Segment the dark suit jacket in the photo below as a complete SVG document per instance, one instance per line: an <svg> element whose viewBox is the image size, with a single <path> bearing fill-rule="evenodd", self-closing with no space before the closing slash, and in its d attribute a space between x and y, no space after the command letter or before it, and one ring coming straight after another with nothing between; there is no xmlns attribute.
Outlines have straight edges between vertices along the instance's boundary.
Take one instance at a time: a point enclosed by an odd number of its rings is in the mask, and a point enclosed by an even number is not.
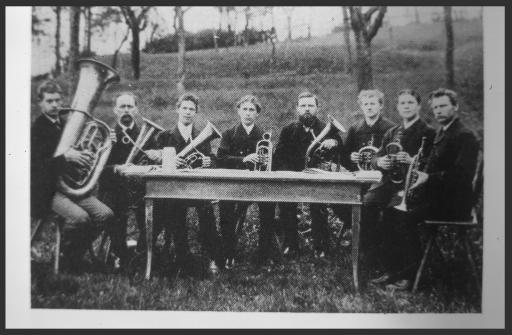
<svg viewBox="0 0 512 335"><path fill-rule="evenodd" d="M381 146L384 135L386 131L396 125L391 121L381 116L380 116L376 122L371 127L367 124L365 119L363 119L354 124L348 129L346 138L344 144L340 148L341 162L344 167L351 171L357 170L357 166L350 159L351 152L356 152L363 147L368 145L373 136L373 146L377 148Z"/></svg>
<svg viewBox="0 0 512 335"><path fill-rule="evenodd" d="M313 139L312 135L306 132L302 124L299 120L284 127L281 132L273 157L273 170L303 171L305 167L305 154ZM311 128L316 137L325 128L326 124L323 122L317 119ZM332 131L323 139L334 139L338 141L339 146L342 142L337 130L333 127ZM331 150L331 158L336 155L337 150Z"/></svg>
<svg viewBox="0 0 512 335"><path fill-rule="evenodd" d="M263 130L256 125L255 124L250 134L247 134L242 124L240 123L222 133L222 139L217 154L217 162L219 167L234 169L245 169L252 168L252 164L247 164L243 162L244 157L255 152L256 146L258 141L262 140Z"/></svg>
<svg viewBox="0 0 512 335"><path fill-rule="evenodd" d="M31 130L31 216L35 218L41 218L47 215L50 211L50 202L56 190L56 184L59 174L64 170L66 162L64 156L53 157L56 148L60 140L62 130L54 124L44 115L40 115L35 121Z"/></svg>
<svg viewBox="0 0 512 335"><path fill-rule="evenodd" d="M479 146L476 137L473 132L466 127L459 119L455 119L448 129L442 135L439 129L434 140L434 145L427 164L426 171L429 175L427 183L427 191L431 204L428 218L442 220L465 220L470 218L472 205L474 201L472 183L476 170Z"/></svg>

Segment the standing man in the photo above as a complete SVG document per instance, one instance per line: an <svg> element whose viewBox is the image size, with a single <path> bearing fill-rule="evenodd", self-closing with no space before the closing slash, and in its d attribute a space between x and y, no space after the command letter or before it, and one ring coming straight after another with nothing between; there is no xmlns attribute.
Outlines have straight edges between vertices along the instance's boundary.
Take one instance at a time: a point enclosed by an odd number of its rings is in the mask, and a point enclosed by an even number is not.
<svg viewBox="0 0 512 335"><path fill-rule="evenodd" d="M288 125L283 128L274 154L273 163L276 170L303 171L305 168L305 155L308 148L311 143L319 134L324 128L326 124L318 119L316 115L319 109L318 98L313 94L309 92L304 92L299 95L296 109L298 116L298 120ZM312 230L315 256L324 257L329 247L329 236L327 222L327 215L326 206L322 204L311 204L310 207L312 222ZM297 208L297 203L279 203L281 221L285 231L285 256L299 252L298 233ZM324 139L319 148L327 152L327 156L334 155L334 149L342 142L337 132L335 128Z"/></svg>
<svg viewBox="0 0 512 335"><path fill-rule="evenodd" d="M103 203L93 196L87 195L80 197L70 197L58 191L56 187L58 177L65 169L68 164L74 164L85 167L92 164L92 154L86 151L78 151L71 147L62 155L54 157L54 153L59 142L62 131L64 127L59 117L62 101L62 90L56 82L50 81L45 81L37 88L37 97L41 114L35 121L31 130L31 217L36 218L44 218L52 211L63 218L64 239L62 249L63 257L63 264L70 272L77 272L83 270L83 256L90 244L104 226L109 230L113 217L113 212Z"/></svg>
<svg viewBox="0 0 512 335"><path fill-rule="evenodd" d="M187 270L187 264L190 260L186 223L187 207L196 207L198 211L200 240L203 248L210 260L210 272L215 273L218 269L219 257L218 234L212 207L210 201L168 200L157 201L157 211L162 211L162 215L168 216L166 220L171 220L171 224L176 252L176 260L179 268ZM178 100L175 111L178 115L178 124L173 129L160 133L156 140L156 150L147 151L148 157L161 163L162 148L167 147L174 147L178 154L194 139L201 133L194 125L196 115L199 109L199 99L195 94L185 93ZM212 167L213 162L210 142L203 142L195 148L203 154L202 167L207 168ZM186 164L186 158L176 157L177 168L183 168Z"/></svg>
<svg viewBox="0 0 512 335"><path fill-rule="evenodd" d="M254 166L259 163L260 158L256 152L256 145L263 137L264 132L259 126L255 124L256 119L262 108L258 98L252 95L245 95L236 104L236 109L240 118L240 123L229 129L224 132L217 155L219 167L234 169L254 169ZM232 267L234 263L236 244L236 236L235 231L237 218L235 206L247 210L248 204L234 201L220 201L220 224L227 268ZM275 203L259 202L258 204L260 215L260 225L258 249L257 254L257 262L260 264L264 263L272 254L272 237L274 232L273 221L274 217Z"/></svg>

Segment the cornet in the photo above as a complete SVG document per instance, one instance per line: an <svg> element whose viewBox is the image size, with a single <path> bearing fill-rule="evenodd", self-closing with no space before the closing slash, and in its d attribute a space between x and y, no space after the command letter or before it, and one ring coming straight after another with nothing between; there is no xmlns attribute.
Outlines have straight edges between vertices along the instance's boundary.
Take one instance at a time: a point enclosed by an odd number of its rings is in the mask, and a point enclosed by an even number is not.
<svg viewBox="0 0 512 335"><path fill-rule="evenodd" d="M206 126L196 138L191 141L184 149L177 154L177 156L185 159L186 163L185 167L191 169L197 168L202 166L203 159L205 158L205 155L200 152L196 147L205 142L207 142L217 138L221 138L221 134L212 123L208 121Z"/></svg>
<svg viewBox="0 0 512 335"><path fill-rule="evenodd" d="M254 164L254 171L271 171L272 167L272 161L273 145L271 141L271 132L265 132L262 136L262 140L258 141L256 145L256 152L258 155L258 163Z"/></svg>
<svg viewBox="0 0 512 335"><path fill-rule="evenodd" d="M379 149L377 147L373 146L374 139L374 135L372 134L371 138L367 145L360 148L358 152L359 154L359 161L357 162L357 166L359 170L373 170L373 168L371 164L372 162L373 157L375 156Z"/></svg>

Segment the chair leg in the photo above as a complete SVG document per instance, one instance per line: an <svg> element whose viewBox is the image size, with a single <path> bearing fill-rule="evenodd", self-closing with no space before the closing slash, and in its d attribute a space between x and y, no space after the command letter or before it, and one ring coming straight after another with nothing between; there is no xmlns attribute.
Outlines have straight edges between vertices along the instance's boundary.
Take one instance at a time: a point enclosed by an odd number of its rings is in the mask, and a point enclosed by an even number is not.
<svg viewBox="0 0 512 335"><path fill-rule="evenodd" d="M470 264L471 270L474 277L475 283L478 291L481 296L481 286L479 278L477 271L475 262L473 258L470 244L467 236L465 233L464 238L464 246L466 250L468 261Z"/></svg>
<svg viewBox="0 0 512 335"><path fill-rule="evenodd" d="M435 230L432 234L428 241L424 251L424 255L423 256L419 267L416 275L412 291L414 294L417 290L422 273L428 257L429 252L431 248L437 234L437 230Z"/></svg>
<svg viewBox="0 0 512 335"><path fill-rule="evenodd" d="M37 222L34 230L31 236L31 244L33 243L35 239L39 234L42 228L44 219L39 218L41 219L37 219Z"/></svg>
<svg viewBox="0 0 512 335"><path fill-rule="evenodd" d="M54 269L54 274L58 276L59 270L60 255L61 239L61 226L59 222L55 222L56 228L56 243L55 250Z"/></svg>

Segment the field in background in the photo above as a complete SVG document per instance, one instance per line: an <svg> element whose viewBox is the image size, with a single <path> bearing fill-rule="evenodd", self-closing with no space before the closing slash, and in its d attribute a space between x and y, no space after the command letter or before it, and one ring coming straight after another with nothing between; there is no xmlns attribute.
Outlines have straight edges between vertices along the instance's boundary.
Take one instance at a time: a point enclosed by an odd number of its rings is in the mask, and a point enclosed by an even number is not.
<svg viewBox="0 0 512 335"><path fill-rule="evenodd" d="M34 264L32 283L32 307L70 308L218 310L249 311L382 312L480 312L480 301L470 289L460 291L432 276L418 295L392 293L369 287L360 297L352 294L349 248L339 248L336 256L325 262L314 262L308 254L309 242L304 240L305 255L298 263L278 265L268 272L246 265L213 279L184 279L173 276L158 276L149 283L132 283L127 277L101 274L67 275L56 278L44 276L50 265L49 250L53 242L50 227L37 247L44 251ZM361 117L356 101L357 91L355 79L345 72L346 56L342 33L321 38L278 43L276 64L269 64L271 44L223 49L218 52L207 50L187 53L188 76L184 86L200 96L201 102L199 119L202 125L208 119L223 131L238 121L232 104L243 94L252 93L261 98L264 108L259 120L265 130L272 129L276 141L281 128L293 120L297 93L307 89L319 95L322 119L328 112L347 126ZM419 24L380 30L374 42L374 83L386 94L384 115L397 121L394 103L396 92L405 87L416 88L425 99L428 92L444 85L444 32L442 24ZM133 90L140 98L139 107L145 116L167 128L175 124L174 104L177 99L176 84L176 54L141 55L141 80L132 81L129 55L122 54L118 63L122 82L106 91L94 115L112 125L114 121L111 102L113 95L120 90ZM461 108L461 118L483 138L483 64L482 25L480 21L455 22L455 73ZM241 243L241 259L249 259L256 246L258 222L254 207L247 220ZM194 236L196 221L190 220L192 247L197 251ZM431 122L432 114L424 101L423 116ZM449 272L462 271L463 263L455 262ZM481 248L481 237L478 232L474 237L475 246ZM331 215L330 223L334 231L339 224ZM300 225L307 226L310 220L303 218ZM110 62L110 57L102 57L104 61ZM32 119L38 114L33 108ZM58 78L66 86L65 78ZM444 272L439 268L436 276Z"/></svg>

